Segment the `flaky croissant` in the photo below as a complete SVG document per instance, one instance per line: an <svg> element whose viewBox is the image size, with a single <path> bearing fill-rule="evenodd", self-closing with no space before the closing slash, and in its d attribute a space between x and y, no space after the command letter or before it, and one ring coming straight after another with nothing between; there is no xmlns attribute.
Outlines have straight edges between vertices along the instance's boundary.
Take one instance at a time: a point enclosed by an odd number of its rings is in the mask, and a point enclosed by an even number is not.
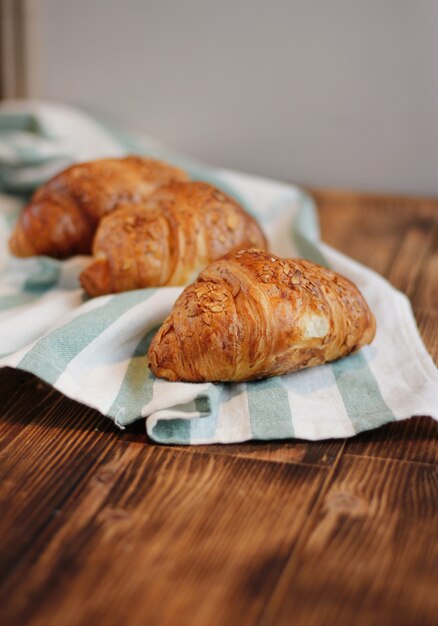
<svg viewBox="0 0 438 626"><path fill-rule="evenodd" d="M46 255L58 258L64 258L77 254L89 254L91 250L92 238L99 220L105 215L127 202L133 203L142 202L160 186L175 180L188 180L188 175L179 169L154 159L131 156L123 158L103 159L74 165L66 169L43 185L35 192L30 202L24 209L18 221L9 243L10 250L14 255L24 257L39 255Z"/></svg>
<svg viewBox="0 0 438 626"><path fill-rule="evenodd" d="M258 224L235 201L213 186L202 182L176 182L160 188L142 205L128 206L114 212L102 220L95 235L93 250L96 259L80 276L81 283L89 295L93 296L153 286L184 285L195 279L201 270L211 262L229 252L255 246L265 249L266 240Z"/></svg>
<svg viewBox="0 0 438 626"><path fill-rule="evenodd" d="M282 259L265 251L252 249L231 254L213 263L203 271L196 282L186 288L176 302L171 313L152 340L148 355L150 368L155 375L174 381L202 382L207 381L243 381L277 375L335 360L357 350L374 339L375 331L375 320L363 297L355 285L345 278L323 267L302 259Z"/></svg>

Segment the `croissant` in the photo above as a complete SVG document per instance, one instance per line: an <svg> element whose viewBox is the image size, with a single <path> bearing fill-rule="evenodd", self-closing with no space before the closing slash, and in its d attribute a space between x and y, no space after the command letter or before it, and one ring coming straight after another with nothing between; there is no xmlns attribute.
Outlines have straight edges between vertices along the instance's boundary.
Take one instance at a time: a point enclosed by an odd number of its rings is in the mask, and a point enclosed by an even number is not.
<svg viewBox="0 0 438 626"><path fill-rule="evenodd" d="M298 259L282 259L266 251L251 249L232 254L214 262L201 273L196 282L186 288L176 302L171 313L152 340L148 354L150 368L155 375L173 381L203 382L208 381L244 381L282 374L331 361L355 351L373 340L375 333L375 320L362 295L353 283L332 271L309 261Z"/></svg>
<svg viewBox="0 0 438 626"><path fill-rule="evenodd" d="M128 206L114 212L103 219L96 232L93 247L95 260L80 276L82 285L89 295L94 296L153 286L188 284L212 261L221 257L229 252L255 246L262 248L266 247L266 240L258 224L235 201L213 186L202 182L174 182L159 189L142 205Z"/></svg>
<svg viewBox="0 0 438 626"><path fill-rule="evenodd" d="M126 202L136 203L143 201L160 186L175 180L188 180L187 174L179 169L157 160L133 156L123 158L103 159L74 165L66 169L40 187L34 194L30 202L24 209L18 221L9 243L11 253L17 256L24 257L42 254L59 258L64 258L77 254L89 254L91 250L92 238L99 220L105 215Z"/></svg>

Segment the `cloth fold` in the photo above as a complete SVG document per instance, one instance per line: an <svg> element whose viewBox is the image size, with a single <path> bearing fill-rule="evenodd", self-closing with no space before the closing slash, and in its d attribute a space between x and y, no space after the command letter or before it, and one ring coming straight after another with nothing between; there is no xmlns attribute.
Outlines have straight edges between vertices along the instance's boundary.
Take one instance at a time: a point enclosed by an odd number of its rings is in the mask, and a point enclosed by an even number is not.
<svg viewBox="0 0 438 626"><path fill-rule="evenodd" d="M380 276L320 241L317 214L311 197L296 186L206 166L179 155L147 136L127 134L96 118L66 106L29 102L16 102L0 106L0 366L11 366L31 372L69 397L99 410L121 427L145 417L148 435L156 441L183 444L202 444L263 439L300 438L313 440L350 436L395 420L426 414L438 419L438 373L420 338L408 299ZM131 153L147 154L186 168L194 179L209 181L236 198L262 224L273 252L283 256L303 256L331 267L354 281L363 292L377 319L376 341L359 352L337 362L265 380L238 384L202 384L174 383L154 378L147 367L147 349L154 334L183 288L145 289L88 300L79 286L78 276L90 258L76 257L63 262L43 257L16 260L7 253L7 238L29 191L59 170L76 161Z"/></svg>

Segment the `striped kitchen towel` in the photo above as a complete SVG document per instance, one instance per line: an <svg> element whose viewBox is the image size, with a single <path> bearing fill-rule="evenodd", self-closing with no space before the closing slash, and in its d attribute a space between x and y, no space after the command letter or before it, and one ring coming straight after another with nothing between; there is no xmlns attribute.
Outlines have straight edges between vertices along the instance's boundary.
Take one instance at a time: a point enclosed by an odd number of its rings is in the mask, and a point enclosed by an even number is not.
<svg viewBox="0 0 438 626"><path fill-rule="evenodd" d="M11 366L34 373L67 396L102 412L122 427L144 417L148 434L155 441L183 444L201 444L259 439L301 438L313 440L350 436L395 420L426 414L438 419L438 373L419 336L408 299L375 273L320 242L316 212L311 198L295 186L204 166L178 155L148 137L127 135L92 117L65 106L31 102L16 102L0 106L0 340L0 366ZM372 345L343 360L279 377L249 383L233 384L202 384L172 383L154 378L147 366L147 348L155 331L169 311L182 288L146 289L88 300L78 285L78 275L89 259L80 256L61 262L44 257L16 260L7 254L7 238L27 193L50 176L74 161L136 152L159 157L186 168L194 179L209 181L233 196L262 223L273 252L285 256L301 255L327 265L354 281L365 295L377 319L377 336Z"/></svg>

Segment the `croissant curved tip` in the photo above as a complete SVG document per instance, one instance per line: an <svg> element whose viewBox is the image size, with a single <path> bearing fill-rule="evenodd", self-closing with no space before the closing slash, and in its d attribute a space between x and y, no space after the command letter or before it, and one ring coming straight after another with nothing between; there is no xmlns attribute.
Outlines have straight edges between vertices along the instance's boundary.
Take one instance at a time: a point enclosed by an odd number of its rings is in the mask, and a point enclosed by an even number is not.
<svg viewBox="0 0 438 626"><path fill-rule="evenodd" d="M22 229L18 225L13 232L9 240L8 244L9 250L11 254L17 257L28 257L33 256L37 253L34 248L31 244L28 238Z"/></svg>
<svg viewBox="0 0 438 626"><path fill-rule="evenodd" d="M8 245L10 253L15 256L21 256L20 253L19 247L15 235L12 235L9 240Z"/></svg>
<svg viewBox="0 0 438 626"><path fill-rule="evenodd" d="M177 348L175 335L173 331L173 323L170 316L164 322L153 338L148 351L148 365L152 373L159 378L164 378L173 382L180 380L178 373L175 368L177 364L174 358Z"/></svg>
<svg viewBox="0 0 438 626"><path fill-rule="evenodd" d="M111 293L111 280L109 264L107 260L103 258L101 259L97 259L82 272L79 277L80 282L85 291L92 297L104 295Z"/></svg>
<svg viewBox="0 0 438 626"><path fill-rule="evenodd" d="M371 344L375 337L377 329L377 325L376 320L373 314L365 301L366 308L368 315L368 324L366 329L363 334L362 339L362 344L360 347Z"/></svg>

